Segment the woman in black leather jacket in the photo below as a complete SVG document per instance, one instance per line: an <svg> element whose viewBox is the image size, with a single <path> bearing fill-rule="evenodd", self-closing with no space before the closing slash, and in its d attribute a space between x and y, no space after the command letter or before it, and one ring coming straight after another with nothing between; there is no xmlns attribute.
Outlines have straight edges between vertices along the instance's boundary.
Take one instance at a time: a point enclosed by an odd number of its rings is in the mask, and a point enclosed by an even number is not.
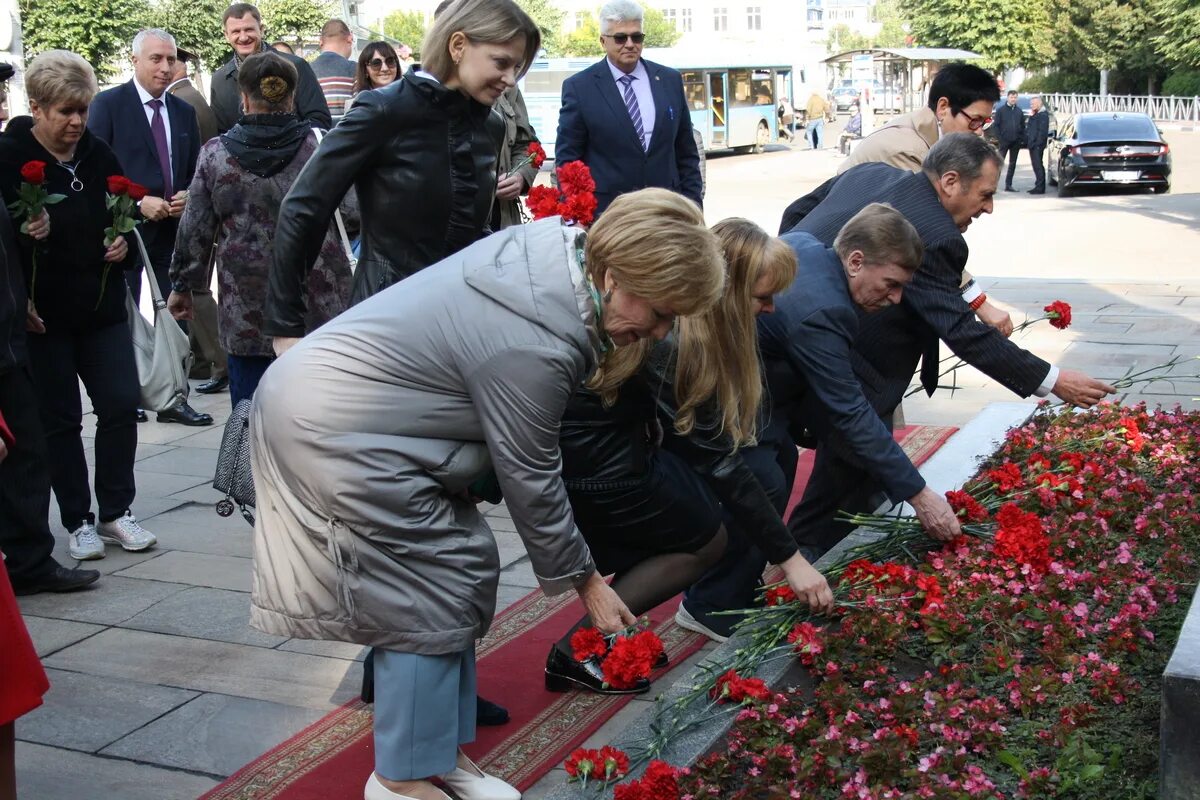
<svg viewBox="0 0 1200 800"><path fill-rule="evenodd" d="M722 519L723 510L774 563L781 565L792 589L815 608L825 608L833 601L827 582L802 556L775 506L742 458L739 446L753 443L762 385L756 343L755 315L772 310L771 297L791 284L798 269L792 249L745 219L729 219L714 227L726 255L728 275L725 297L714 310L683 322L673 337L653 345L637 377L624 384L611 404L590 390L581 390L571 399L560 431L563 471L577 525L585 538L601 574L615 574L612 586L634 614L643 614L687 588L724 554L727 538ZM546 688L561 691L575 686L606 694L639 693L650 688L646 680L629 690L605 687L597 658L579 662L572 658L570 635L591 622L585 616L551 648L546 667ZM630 363L639 364L644 348L630 347Z"/></svg>
<svg viewBox="0 0 1200 800"><path fill-rule="evenodd" d="M381 89L360 92L350 110L324 140L285 199L279 217L264 330L275 337L277 354L303 335L305 277L317 255L336 206L352 184L356 187L362 215L361 249L350 301L352 305L486 236L497 180L497 155L505 134L503 121L491 111L495 101L525 73L541 44L537 26L512 0L460 0L442 15L427 41L421 71L410 70L403 78ZM495 16L505 16L506 30L518 32L504 42L488 42L489 31L467 27L487 9ZM440 46L429 47L438 31Z"/></svg>

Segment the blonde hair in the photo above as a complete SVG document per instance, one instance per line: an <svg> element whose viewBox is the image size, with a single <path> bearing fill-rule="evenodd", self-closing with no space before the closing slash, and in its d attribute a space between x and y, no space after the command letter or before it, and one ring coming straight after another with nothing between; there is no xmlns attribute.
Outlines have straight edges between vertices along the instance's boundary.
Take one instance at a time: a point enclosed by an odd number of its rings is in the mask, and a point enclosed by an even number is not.
<svg viewBox="0 0 1200 800"><path fill-rule="evenodd" d="M64 50L49 50L38 55L28 67L25 76L25 87L30 99L43 108L50 108L72 102L88 106L98 90L98 83L93 69L89 63L77 54Z"/></svg>
<svg viewBox="0 0 1200 800"><path fill-rule="evenodd" d="M596 287L602 288L609 272L624 290L653 304L669 306L679 317L706 312L721 298L725 281L725 263L716 237L706 226L702 211L695 203L674 192L659 188L649 188L617 196L587 234L585 252L588 275ZM641 368L653 342L644 339L633 345L608 352L587 385L610 406L615 400L620 386Z"/></svg>
<svg viewBox="0 0 1200 800"><path fill-rule="evenodd" d="M676 430L685 436L694 428L697 408L713 400L719 409L720 432L729 435L735 447L754 444L757 416L762 395L762 381L758 350L756 319L752 309L752 301L760 281L765 281L770 294L782 292L794 281L798 266L794 251L782 240L771 236L753 222L739 218L729 218L712 227L722 248L727 266L727 285L722 299L707 312L682 319L679 326L678 359L675 374L675 393L677 401Z"/></svg>
<svg viewBox="0 0 1200 800"><path fill-rule="evenodd" d="M461 32L473 43L505 44L520 35L525 38L525 49L518 78L524 75L531 65L541 47L541 33L535 22L512 0L458 0L437 16L422 45L422 68L443 83L455 74L457 67L449 53L450 39L454 33Z"/></svg>

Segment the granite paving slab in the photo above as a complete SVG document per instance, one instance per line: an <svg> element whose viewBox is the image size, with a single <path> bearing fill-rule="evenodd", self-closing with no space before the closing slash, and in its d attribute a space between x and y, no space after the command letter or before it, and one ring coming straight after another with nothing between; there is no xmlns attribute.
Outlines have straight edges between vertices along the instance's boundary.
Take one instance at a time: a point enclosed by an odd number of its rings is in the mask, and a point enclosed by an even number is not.
<svg viewBox="0 0 1200 800"><path fill-rule="evenodd" d="M244 592L202 587L194 587L174 594L128 620L121 623L119 627L202 639L271 648L288 641L288 637L262 633L249 626L250 596Z"/></svg>
<svg viewBox="0 0 1200 800"><path fill-rule="evenodd" d="M44 657L103 630L105 626L24 614L23 619L39 657Z"/></svg>
<svg viewBox="0 0 1200 800"><path fill-rule="evenodd" d="M324 716L323 711L219 694L205 694L179 707L103 749L101 754L129 758L165 766L224 776L230 775L242 766Z"/></svg>
<svg viewBox="0 0 1200 800"><path fill-rule="evenodd" d="M137 461L139 470L152 470L166 474L202 477L211 481L215 471L218 449L208 449L196 446L178 446L168 451Z"/></svg>
<svg viewBox="0 0 1200 800"><path fill-rule="evenodd" d="M112 628L57 653L44 660L47 666L105 676L152 675L164 685L206 692L214 692L328 711L347 701L357 693L361 679L358 666L343 659L327 658L246 645L241 645L140 631Z"/></svg>
<svg viewBox="0 0 1200 800"><path fill-rule="evenodd" d="M362 645L343 642L291 638L279 645L277 650L355 661L362 661L368 649Z"/></svg>
<svg viewBox="0 0 1200 800"><path fill-rule="evenodd" d="M214 777L196 775L120 759L101 757L58 748L18 741L16 748L17 778L17 797L30 800L76 800L82 798L101 800L194 800L220 782Z"/></svg>
<svg viewBox="0 0 1200 800"><path fill-rule="evenodd" d="M221 418L215 420L215 425L202 429L192 429L191 435L175 440L174 444L183 447L193 447L219 450L224 432L224 423L229 413L225 413ZM205 413L214 413L210 410Z"/></svg>
<svg viewBox="0 0 1200 800"><path fill-rule="evenodd" d="M147 512L139 510L142 504L142 498L153 497L165 498L175 493L206 483L211 483L212 479L211 473L207 477L191 475L176 475L144 469L140 465L147 462L139 462L135 467L135 480L139 497L135 502L135 513L139 513L143 516L148 516Z"/></svg>
<svg viewBox="0 0 1200 800"><path fill-rule="evenodd" d="M54 669L46 669L51 685L42 706L21 718L18 737L25 741L90 752L95 752L197 696L196 692L159 686L149 683L110 677L101 677ZM130 673L129 678L153 681L158 676Z"/></svg>
<svg viewBox="0 0 1200 800"><path fill-rule="evenodd" d="M180 551L166 551L158 558L135 565L119 573L123 577L179 583L248 592L251 588L251 562L249 558Z"/></svg>
<svg viewBox="0 0 1200 800"><path fill-rule="evenodd" d="M507 584L528 589L540 588L540 584L535 576L529 558L526 556L501 571L500 578L501 584Z"/></svg>
<svg viewBox="0 0 1200 800"><path fill-rule="evenodd" d="M109 575L101 578L92 588L65 594L46 593L17 598L23 614L107 625L114 625L134 616L162 600L189 587L182 584L143 580Z"/></svg>
<svg viewBox="0 0 1200 800"><path fill-rule="evenodd" d="M240 514L225 518L218 516L212 506L189 503L170 510L145 521L146 526L154 531L159 540L159 547L163 549L249 558L252 553L252 541L253 529Z"/></svg>

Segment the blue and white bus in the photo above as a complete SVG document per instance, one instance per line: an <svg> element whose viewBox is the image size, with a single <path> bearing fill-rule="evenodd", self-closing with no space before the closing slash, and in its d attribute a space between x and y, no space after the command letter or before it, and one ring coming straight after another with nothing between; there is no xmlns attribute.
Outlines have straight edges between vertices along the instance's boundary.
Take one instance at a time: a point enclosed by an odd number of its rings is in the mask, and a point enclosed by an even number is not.
<svg viewBox="0 0 1200 800"><path fill-rule="evenodd" d="M790 104L793 96L792 65L741 61L704 62L683 58L668 49L647 49L644 54L647 59L680 70L693 127L700 133L705 151L732 149L745 152L759 152L779 138L778 110L780 101L785 100ZM523 81L522 90L532 123L548 156L553 159L563 81L597 62L597 57L583 58L558 58L535 61Z"/></svg>

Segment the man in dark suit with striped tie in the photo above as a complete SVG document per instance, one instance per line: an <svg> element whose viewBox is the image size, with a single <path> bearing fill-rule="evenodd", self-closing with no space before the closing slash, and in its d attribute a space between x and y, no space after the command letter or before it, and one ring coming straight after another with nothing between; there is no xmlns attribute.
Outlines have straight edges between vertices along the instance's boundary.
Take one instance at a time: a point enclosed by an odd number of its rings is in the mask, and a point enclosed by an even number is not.
<svg viewBox="0 0 1200 800"><path fill-rule="evenodd" d="M698 150L679 72L640 58L644 41L642 8L631 0L610 0L600 11L601 39L607 58L564 81L555 152L557 165L579 160L587 163L596 184L597 215L603 212L617 195L653 186L673 190L702 205L703 189Z"/></svg>

